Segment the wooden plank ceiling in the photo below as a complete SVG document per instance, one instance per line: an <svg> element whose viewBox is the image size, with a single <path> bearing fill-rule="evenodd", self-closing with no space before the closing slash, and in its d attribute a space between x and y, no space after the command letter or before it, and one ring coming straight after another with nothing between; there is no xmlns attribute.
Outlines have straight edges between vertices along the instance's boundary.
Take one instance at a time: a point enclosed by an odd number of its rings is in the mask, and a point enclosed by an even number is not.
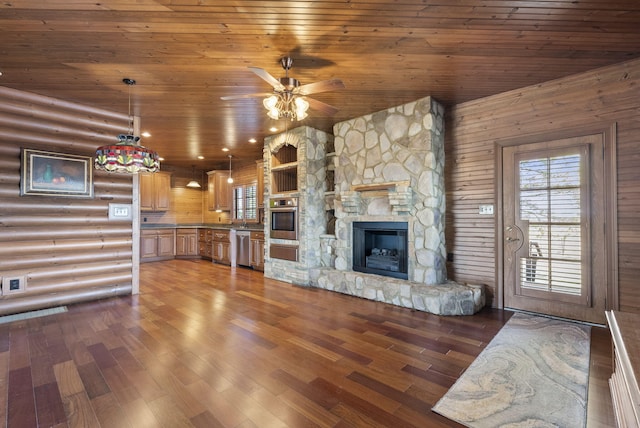
<svg viewBox="0 0 640 428"><path fill-rule="evenodd" d="M345 90L317 94L313 97L340 109L330 117L314 110L302 124L331 132L333 124L431 95L447 106L640 57L640 1L562 0L531 1L515 0L368 0L336 1L120 0L14 0L0 5L0 85L126 113L130 89L133 113L141 117L142 129L153 134L143 144L158 151L170 165L207 169L227 166L226 146L237 161L248 161L262 157L262 141L274 124L283 130L284 123L269 120L259 98L223 101L219 97L269 91L271 87L246 67L262 67L277 78L285 75L277 60L289 54L295 61L290 74L304 84L334 78L344 81ZM122 83L123 77L137 80L132 89Z"/></svg>

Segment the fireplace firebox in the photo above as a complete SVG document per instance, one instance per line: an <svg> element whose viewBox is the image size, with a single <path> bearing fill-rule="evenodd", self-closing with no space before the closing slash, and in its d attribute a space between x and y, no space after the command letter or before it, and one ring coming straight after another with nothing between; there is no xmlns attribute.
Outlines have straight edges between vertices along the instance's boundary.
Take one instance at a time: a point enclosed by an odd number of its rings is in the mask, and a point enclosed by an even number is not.
<svg viewBox="0 0 640 428"><path fill-rule="evenodd" d="M407 261L408 257L407 251L408 245L408 222L353 222L353 270L366 273L370 273L402 279L408 279Z"/></svg>

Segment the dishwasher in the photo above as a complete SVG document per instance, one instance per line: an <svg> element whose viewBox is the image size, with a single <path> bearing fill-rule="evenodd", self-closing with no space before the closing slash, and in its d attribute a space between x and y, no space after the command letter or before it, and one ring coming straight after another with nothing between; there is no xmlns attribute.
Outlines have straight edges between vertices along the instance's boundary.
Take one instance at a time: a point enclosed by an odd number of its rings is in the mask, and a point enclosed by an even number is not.
<svg viewBox="0 0 640 428"><path fill-rule="evenodd" d="M236 231L236 265L250 267L250 231Z"/></svg>

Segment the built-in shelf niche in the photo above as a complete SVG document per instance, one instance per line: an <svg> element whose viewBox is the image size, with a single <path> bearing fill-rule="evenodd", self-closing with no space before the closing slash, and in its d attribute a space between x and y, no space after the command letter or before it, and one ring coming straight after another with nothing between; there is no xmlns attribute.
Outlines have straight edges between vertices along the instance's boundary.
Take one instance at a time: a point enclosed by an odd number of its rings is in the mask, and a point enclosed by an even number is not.
<svg viewBox="0 0 640 428"><path fill-rule="evenodd" d="M298 179L297 172L298 168L297 155L297 148L289 145L284 145L276 152L271 154L272 194L293 192L298 190Z"/></svg>

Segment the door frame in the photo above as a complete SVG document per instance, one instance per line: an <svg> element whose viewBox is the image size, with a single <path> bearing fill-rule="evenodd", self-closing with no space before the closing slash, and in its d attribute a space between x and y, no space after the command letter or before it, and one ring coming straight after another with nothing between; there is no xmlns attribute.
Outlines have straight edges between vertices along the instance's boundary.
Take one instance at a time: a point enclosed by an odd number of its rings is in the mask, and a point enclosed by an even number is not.
<svg viewBox="0 0 640 428"><path fill-rule="evenodd" d="M618 255L617 198L617 161L616 157L617 129L616 122L609 124L597 124L539 134L531 134L494 141L495 154L495 199L496 203L495 216L495 260L496 294L493 306L504 309L504 253L503 244L504 240L503 197L503 147L536 143L600 134L602 136L604 169L603 186L605 193L605 234L606 240L605 247L606 257L605 261L607 285L605 306L607 310L619 310Z"/></svg>

